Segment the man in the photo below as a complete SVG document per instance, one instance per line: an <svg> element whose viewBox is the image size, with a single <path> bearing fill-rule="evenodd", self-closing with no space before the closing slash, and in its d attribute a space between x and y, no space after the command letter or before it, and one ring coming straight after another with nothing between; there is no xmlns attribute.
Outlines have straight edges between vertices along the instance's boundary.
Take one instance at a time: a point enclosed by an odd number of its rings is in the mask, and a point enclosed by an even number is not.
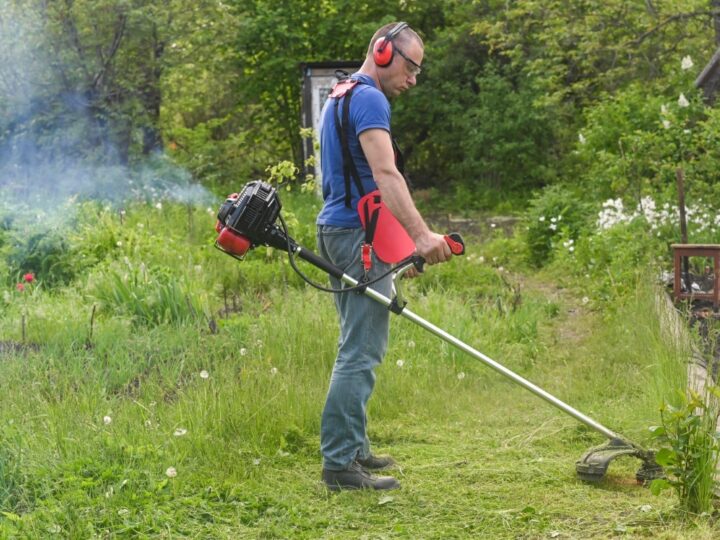
<svg viewBox="0 0 720 540"><path fill-rule="evenodd" d="M318 246L322 255L349 275L359 280L373 280L391 267L373 255L369 271L364 268L361 253L365 237L357 210L357 204L362 195L379 189L383 202L402 225L415 243L417 253L431 265L449 260L451 252L443 236L431 231L415 207L404 178L397 166L390 130L390 99L415 86L420 70L424 52L422 39L404 22L382 26L373 36L361 69L334 89L322 112L320 134L324 205L318 217ZM375 383L374 367L382 361L387 348L389 325L389 310L365 295L352 292L334 295L340 322L338 351L322 416L321 439L323 466L322 478L329 489L395 489L401 487L396 478L375 476L372 471L391 467L395 461L388 456L376 456L371 453L367 430L366 407ZM391 292L391 280L389 276L370 286L389 297ZM336 278L330 278L335 289L342 285Z"/></svg>

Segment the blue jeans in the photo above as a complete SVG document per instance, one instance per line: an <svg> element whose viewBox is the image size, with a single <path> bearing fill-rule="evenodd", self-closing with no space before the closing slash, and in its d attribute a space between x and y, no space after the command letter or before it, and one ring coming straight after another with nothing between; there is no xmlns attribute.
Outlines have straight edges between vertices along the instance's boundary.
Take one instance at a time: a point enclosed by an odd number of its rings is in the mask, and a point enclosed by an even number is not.
<svg viewBox="0 0 720 540"><path fill-rule="evenodd" d="M330 470L345 470L357 457L366 458L370 452L370 443L367 433L367 404L373 390L375 381L374 367L381 362L387 349L389 329L389 309L361 293L351 292L334 295L340 324L338 351L322 416L321 427L321 450L323 458L323 467ZM321 255L348 275L360 281L364 273L361 260L361 246L364 240L363 229L340 228L325 225L318 227L318 247ZM379 261L373 254L372 268L367 277L371 279L390 269L391 265ZM370 286L385 296L390 296L392 283L389 276ZM333 288L339 288L343 285L337 278L329 277Z"/></svg>

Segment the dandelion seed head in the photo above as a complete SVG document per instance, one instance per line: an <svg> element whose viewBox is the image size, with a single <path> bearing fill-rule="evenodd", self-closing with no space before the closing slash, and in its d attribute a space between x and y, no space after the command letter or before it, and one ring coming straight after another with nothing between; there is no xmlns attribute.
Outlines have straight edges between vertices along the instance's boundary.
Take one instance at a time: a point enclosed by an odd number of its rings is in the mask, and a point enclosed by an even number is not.
<svg viewBox="0 0 720 540"><path fill-rule="evenodd" d="M112 418L111 417L106 415L106 416L103 417L103 422L106 426L107 425L111 424L112 420Z"/></svg>
<svg viewBox="0 0 720 540"><path fill-rule="evenodd" d="M173 478L177 476L177 471L175 467L168 467L165 472L166 476L170 478Z"/></svg>
<svg viewBox="0 0 720 540"><path fill-rule="evenodd" d="M183 436L187 434L187 429L183 428L177 428L174 432L174 434L172 434L176 437L180 437Z"/></svg>
<svg viewBox="0 0 720 540"><path fill-rule="evenodd" d="M202 370L199 374L199 376L203 379L208 379L209 377L209 372L206 370Z"/></svg>
<svg viewBox="0 0 720 540"><path fill-rule="evenodd" d="M457 375L458 380L461 380L465 378L466 374L463 372L459 372Z"/></svg>
<svg viewBox="0 0 720 540"><path fill-rule="evenodd" d="M404 360L400 359L399 358L396 362L396 364L397 366L402 368L404 365Z"/></svg>

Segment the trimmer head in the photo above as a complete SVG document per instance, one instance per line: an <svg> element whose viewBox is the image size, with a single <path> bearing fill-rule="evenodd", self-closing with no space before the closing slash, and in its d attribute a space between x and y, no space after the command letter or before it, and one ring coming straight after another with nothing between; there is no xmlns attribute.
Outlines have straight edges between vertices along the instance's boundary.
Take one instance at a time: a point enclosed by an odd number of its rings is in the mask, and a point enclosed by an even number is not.
<svg viewBox="0 0 720 540"><path fill-rule="evenodd" d="M576 472L582 480L590 482L600 481L605 475L612 460L622 456L635 456L643 462L636 474L636 481L644 484L658 478L665 477L662 468L656 463L653 451L645 450L627 441L615 437L603 445L591 448L576 463Z"/></svg>

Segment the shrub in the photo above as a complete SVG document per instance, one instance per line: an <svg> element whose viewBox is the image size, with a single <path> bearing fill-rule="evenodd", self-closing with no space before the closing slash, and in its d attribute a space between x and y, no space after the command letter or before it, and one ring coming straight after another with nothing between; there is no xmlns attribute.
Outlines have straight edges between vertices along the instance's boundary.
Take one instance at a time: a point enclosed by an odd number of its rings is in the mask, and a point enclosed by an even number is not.
<svg viewBox="0 0 720 540"><path fill-rule="evenodd" d="M124 266L114 265L90 286L91 293L101 304L104 309L129 316L138 323L152 326L165 323L181 324L202 319L208 312L206 296L192 289L190 280L184 277L176 278L162 268L149 269L143 264L135 265L126 259Z"/></svg>
<svg viewBox="0 0 720 540"><path fill-rule="evenodd" d="M575 241L585 232L590 230L593 214L591 205L566 186L555 185L545 189L531 201L527 217L528 222L526 236L530 264L538 267L543 266L552 258L553 247L562 239Z"/></svg>
<svg viewBox="0 0 720 540"><path fill-rule="evenodd" d="M676 408L665 403L661 410L661 425L651 428L654 437L665 446L656 453L656 461L667 471L667 478L654 480L651 487L655 494L669 487L673 488L679 497L681 508L689 512L697 514L711 511L717 466L720 458L720 434L715 430L720 412L717 400L720 396L720 388L713 386L708 389L708 395L703 397L691 390L689 396L682 396L682 405Z"/></svg>

